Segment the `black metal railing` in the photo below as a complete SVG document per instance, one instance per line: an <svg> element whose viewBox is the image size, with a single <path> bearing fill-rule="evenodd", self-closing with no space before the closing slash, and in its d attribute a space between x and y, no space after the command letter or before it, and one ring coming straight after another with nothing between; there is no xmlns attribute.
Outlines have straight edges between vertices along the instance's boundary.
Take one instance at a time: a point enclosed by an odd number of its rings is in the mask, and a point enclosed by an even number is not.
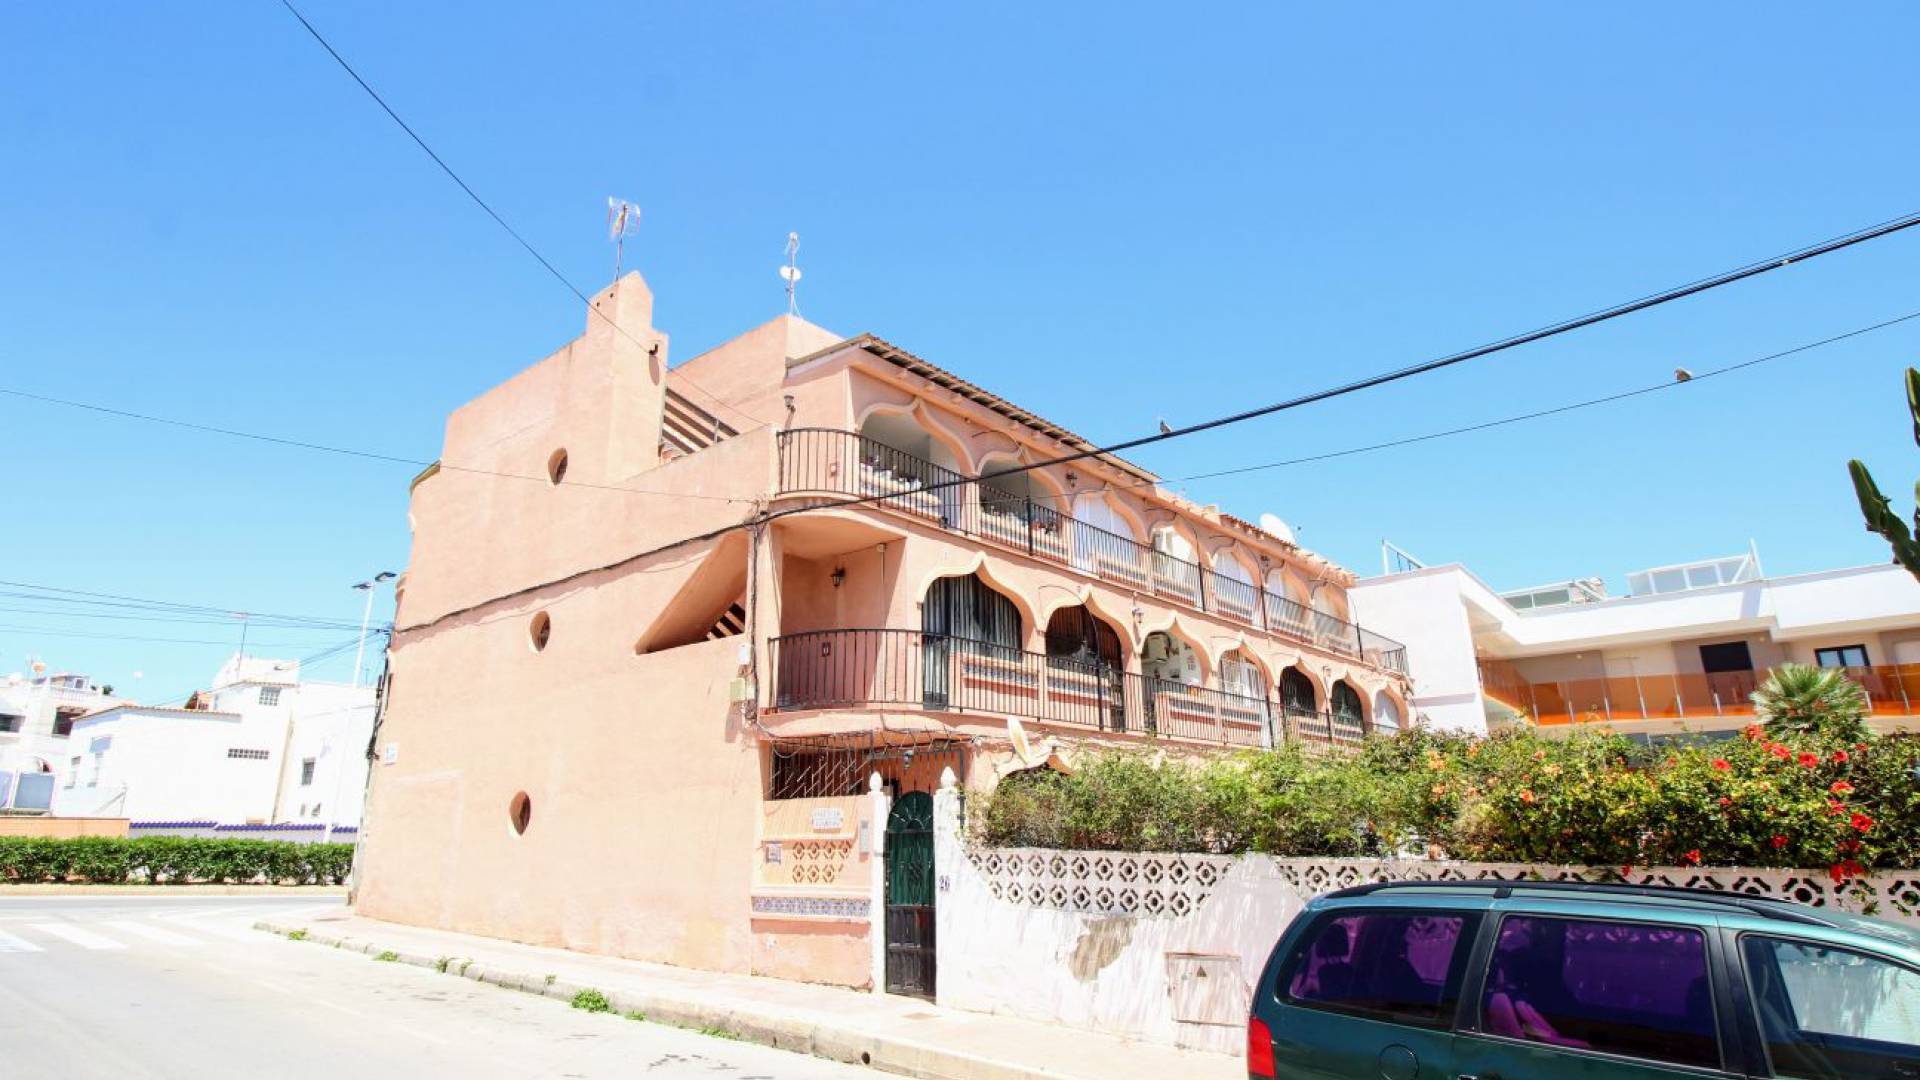
<svg viewBox="0 0 1920 1080"><path fill-rule="evenodd" d="M770 705L775 711L886 706L1013 716L1092 730L1252 747L1273 745L1289 738L1332 743L1356 743L1363 735L1360 719L1286 706L1267 696L1253 696L1122 671L1107 664L1029 652L1007 645L910 630L884 629L838 629L789 634L770 640L772 680Z"/></svg>
<svg viewBox="0 0 1920 1080"><path fill-rule="evenodd" d="M1238 576L1218 573L1198 563L1080 520L1028 495L973 478L859 434L836 429L804 428L779 433L779 493L788 494L822 493L869 498L894 510L920 517L955 532L998 542L1134 590L1178 602L1255 627L1282 634L1391 671L1406 673L1405 650L1401 644L1333 615L1317 611Z"/></svg>

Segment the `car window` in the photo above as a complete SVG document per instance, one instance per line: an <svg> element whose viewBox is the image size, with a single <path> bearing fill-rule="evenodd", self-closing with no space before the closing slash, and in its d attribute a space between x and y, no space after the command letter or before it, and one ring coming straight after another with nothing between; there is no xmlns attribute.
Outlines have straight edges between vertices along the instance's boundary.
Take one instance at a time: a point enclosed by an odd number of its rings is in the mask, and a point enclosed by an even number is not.
<svg viewBox="0 0 1920 1080"><path fill-rule="evenodd" d="M1451 1013L1448 975L1466 934L1467 918L1461 915L1395 912L1359 912L1326 917L1313 927L1297 953L1292 975L1286 982L1286 998L1295 1003L1357 1010L1416 1023L1432 1023Z"/></svg>
<svg viewBox="0 0 1920 1080"><path fill-rule="evenodd" d="M1587 1049L1685 1065L1717 1066L1719 1062L1704 934L1691 928L1607 921L1510 916L1502 922L1482 996L1482 1029L1488 1034L1572 1049Z"/></svg>
<svg viewBox="0 0 1920 1080"><path fill-rule="evenodd" d="M1810 1079L1920 1075L1913 1063L1920 1060L1920 975L1905 967L1855 951L1748 934L1742 941L1748 978L1763 1037L1776 1075Z"/></svg>

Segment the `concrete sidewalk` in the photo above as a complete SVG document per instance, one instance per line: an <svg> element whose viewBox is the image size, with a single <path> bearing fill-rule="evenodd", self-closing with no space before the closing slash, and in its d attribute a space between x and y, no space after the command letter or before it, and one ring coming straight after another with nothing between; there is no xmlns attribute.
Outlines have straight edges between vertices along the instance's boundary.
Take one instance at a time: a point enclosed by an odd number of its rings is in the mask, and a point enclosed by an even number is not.
<svg viewBox="0 0 1920 1080"><path fill-rule="evenodd" d="M750 1041L928 1080L1111 1080L1134 1077L1156 1080L1245 1080L1245 1067L1239 1058L1135 1042L1075 1029L943 1008L916 999L851 991L751 976L711 973L382 922L343 913L259 921L257 929L283 934L299 932L305 941L376 955L391 953L401 962L566 1001L587 988L603 993L616 1011L638 1013L651 1021L726 1032Z"/></svg>

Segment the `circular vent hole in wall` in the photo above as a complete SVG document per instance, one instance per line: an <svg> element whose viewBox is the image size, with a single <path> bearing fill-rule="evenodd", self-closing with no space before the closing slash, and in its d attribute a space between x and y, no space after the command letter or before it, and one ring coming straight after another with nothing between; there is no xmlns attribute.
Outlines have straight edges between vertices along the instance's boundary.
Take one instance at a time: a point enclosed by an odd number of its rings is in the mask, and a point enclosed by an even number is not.
<svg viewBox="0 0 1920 1080"><path fill-rule="evenodd" d="M546 465L550 483L557 485L563 481L567 470L568 460L567 452L563 449L555 450Z"/></svg>
<svg viewBox="0 0 1920 1080"><path fill-rule="evenodd" d="M523 791L515 794L509 804L510 825L517 836L524 834L531 822L531 800L527 793Z"/></svg>
<svg viewBox="0 0 1920 1080"><path fill-rule="evenodd" d="M551 620L547 613L541 612L534 616L529 627L530 643L535 652L544 650L550 640L551 626Z"/></svg>

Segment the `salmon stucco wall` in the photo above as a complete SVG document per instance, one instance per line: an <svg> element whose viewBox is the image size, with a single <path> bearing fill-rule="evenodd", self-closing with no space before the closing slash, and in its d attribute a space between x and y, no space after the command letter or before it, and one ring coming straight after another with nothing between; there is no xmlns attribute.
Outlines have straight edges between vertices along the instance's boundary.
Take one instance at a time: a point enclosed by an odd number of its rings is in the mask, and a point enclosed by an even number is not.
<svg viewBox="0 0 1920 1080"><path fill-rule="evenodd" d="M64 839L83 837L112 837L123 838L129 835L129 820L125 818L61 818L23 815L19 816L0 816L0 837L34 837Z"/></svg>

